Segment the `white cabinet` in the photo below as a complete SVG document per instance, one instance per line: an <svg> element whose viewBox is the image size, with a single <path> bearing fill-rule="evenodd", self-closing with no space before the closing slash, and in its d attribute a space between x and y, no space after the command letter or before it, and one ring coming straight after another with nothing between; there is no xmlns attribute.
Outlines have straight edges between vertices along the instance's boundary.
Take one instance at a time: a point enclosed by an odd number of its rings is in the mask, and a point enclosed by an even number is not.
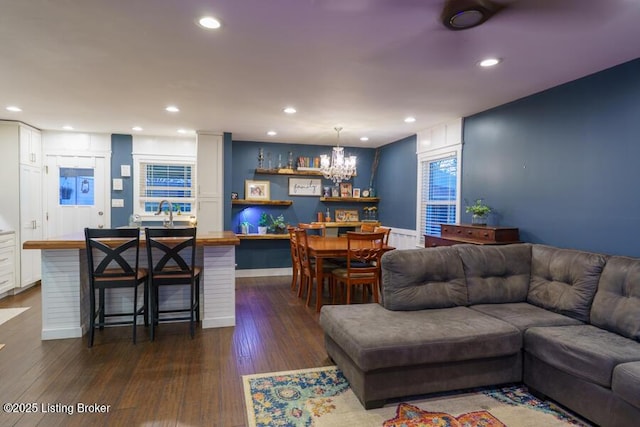
<svg viewBox="0 0 640 427"><path fill-rule="evenodd" d="M15 287L15 241L14 233L2 233L0 236L0 295L11 290Z"/></svg>
<svg viewBox="0 0 640 427"><path fill-rule="evenodd" d="M42 211L42 167L34 166L21 165L20 170L20 184L21 188L20 201L20 248L25 241L34 240L42 240L43 236ZM21 272L20 287L28 286L41 279L41 250L22 250L21 255ZM28 191L21 191L24 189L28 189Z"/></svg>
<svg viewBox="0 0 640 427"><path fill-rule="evenodd" d="M42 166L42 140L40 131L26 126L20 126L19 130L20 146L20 163L37 166Z"/></svg>
<svg viewBox="0 0 640 427"><path fill-rule="evenodd" d="M221 134L199 133L197 141L197 213L198 229L204 232L217 231L222 231L223 227L223 203L224 185L223 181L224 161L224 147L223 138Z"/></svg>
<svg viewBox="0 0 640 427"><path fill-rule="evenodd" d="M6 183L0 187L0 199L3 203L2 212L0 216L0 229L15 231L14 260L15 258L14 286L18 288L29 286L41 278L40 250L23 250L22 245L25 241L42 239L43 222L42 157L42 141L40 131L20 122L0 121L0 156L3 160L3 165L0 169L0 182Z"/></svg>

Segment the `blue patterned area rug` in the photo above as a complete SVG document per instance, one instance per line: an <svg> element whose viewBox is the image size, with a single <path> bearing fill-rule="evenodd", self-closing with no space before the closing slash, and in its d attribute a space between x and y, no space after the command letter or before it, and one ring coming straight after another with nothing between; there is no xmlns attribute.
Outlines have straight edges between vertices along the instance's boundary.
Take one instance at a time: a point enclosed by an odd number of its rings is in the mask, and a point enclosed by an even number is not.
<svg viewBox="0 0 640 427"><path fill-rule="evenodd" d="M414 400L391 403L382 408L366 411L350 389L348 382L336 366L243 376L245 399L249 426L254 427L296 426L401 427L459 426L464 427L544 427L590 426L552 403L541 401L529 394L525 386L480 389L476 391L422 396Z"/></svg>

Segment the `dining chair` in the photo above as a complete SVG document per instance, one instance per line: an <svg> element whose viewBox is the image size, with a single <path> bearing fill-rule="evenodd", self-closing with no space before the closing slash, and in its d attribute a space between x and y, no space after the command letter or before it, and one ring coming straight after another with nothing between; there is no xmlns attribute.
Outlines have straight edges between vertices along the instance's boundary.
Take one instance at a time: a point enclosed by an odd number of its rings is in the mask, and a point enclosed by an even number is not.
<svg viewBox="0 0 640 427"><path fill-rule="evenodd" d="M85 237L89 286L89 328L88 347L92 347L94 342L95 327L102 329L108 325L132 325L133 342L136 343L137 315L143 315L145 326L148 325L148 271L144 268L139 268L139 250L140 232L139 228L115 229L101 229L85 228ZM107 313L106 290L131 288L133 292L133 300L130 312ZM109 292L110 299L115 298L122 298L123 302L127 300L127 296L121 293ZM138 299L138 287L143 285L143 297L139 308ZM123 320L105 321L109 317L126 317L131 315L131 319ZM96 290L98 294L98 306L96 311Z"/></svg>
<svg viewBox="0 0 640 427"><path fill-rule="evenodd" d="M317 234L321 236L322 237L326 237L326 228L325 224L321 223L299 223L297 227L302 229L309 230L317 230Z"/></svg>
<svg viewBox="0 0 640 427"><path fill-rule="evenodd" d="M300 261L299 257L297 239L295 232L295 227L290 226L286 229L288 229L290 240L290 245L292 268L292 275L291 290L297 292L299 288L298 279L301 279L301 272Z"/></svg>
<svg viewBox="0 0 640 427"><path fill-rule="evenodd" d="M298 247L298 253L301 272L301 283L298 289L298 297L302 297L306 291L306 305L309 306L314 287L314 281L316 284L316 308L320 305L324 288L324 283L318 283L317 278L315 261L310 254L308 246L308 241L307 230L302 228L296 228L294 231ZM337 267L328 261L323 264L323 275L327 280L331 297L333 300L333 288L331 272Z"/></svg>
<svg viewBox="0 0 640 427"><path fill-rule="evenodd" d="M371 223L363 222L360 227L360 232L373 232L375 231L376 223Z"/></svg>
<svg viewBox="0 0 640 427"><path fill-rule="evenodd" d="M391 228L383 226L376 226L373 231L376 232L383 232L385 233L384 244L387 245L389 244L389 240L391 229Z"/></svg>
<svg viewBox="0 0 640 427"><path fill-rule="evenodd" d="M374 302L379 302L380 264L380 259L383 253L384 240L385 236L384 232L363 233L359 232L347 232L347 263L346 267L334 269L332 273L334 287L337 285L342 285L346 287L346 304L350 304L352 299L352 288L356 286L363 285L363 296L368 286L371 286Z"/></svg>
<svg viewBox="0 0 640 427"><path fill-rule="evenodd" d="M189 320L191 338L195 336L195 323L199 321L200 299L199 285L202 268L195 266L196 244L196 227L189 228L145 228L150 284L151 341L155 340L155 327L160 322L182 320ZM159 298L161 288L168 286L188 286L190 291L189 306L180 308L172 307L162 307ZM180 315L180 313L188 313L188 315Z"/></svg>

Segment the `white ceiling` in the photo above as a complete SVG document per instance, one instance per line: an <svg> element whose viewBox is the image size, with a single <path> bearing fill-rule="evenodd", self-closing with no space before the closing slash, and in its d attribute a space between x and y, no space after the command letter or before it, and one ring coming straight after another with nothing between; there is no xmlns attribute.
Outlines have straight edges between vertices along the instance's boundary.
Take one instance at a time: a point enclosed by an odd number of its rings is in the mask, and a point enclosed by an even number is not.
<svg viewBox="0 0 640 427"><path fill-rule="evenodd" d="M58 129L67 124L82 132L131 133L134 125L142 126L146 135L176 135L176 129L232 132L234 140L270 141L318 144L335 144L334 126L342 125L341 142L345 145L376 147L402 138L448 119L472 114L640 57L640 0L501 0L510 5L480 27L456 32L445 29L439 20L443 0L0 0L0 119L20 120L42 129ZM214 14L224 25L219 31L205 31L195 23L204 14ZM475 63L488 55L504 58L503 63L494 69L480 69ZM299 112L291 117L281 111L287 105L295 106ZM163 110L169 104L177 105L182 111L173 115ZM18 105L24 110L18 114L4 110L7 105ZM402 122L409 114L417 118L413 124ZM366 134L371 139L365 144L357 139ZM265 134L272 129L279 133L273 138Z"/></svg>

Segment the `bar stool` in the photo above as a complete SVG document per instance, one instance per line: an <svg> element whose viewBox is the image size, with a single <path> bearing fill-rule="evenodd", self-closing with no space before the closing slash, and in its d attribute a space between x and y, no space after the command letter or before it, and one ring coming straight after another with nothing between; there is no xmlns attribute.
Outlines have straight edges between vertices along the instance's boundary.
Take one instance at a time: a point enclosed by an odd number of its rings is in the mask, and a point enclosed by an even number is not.
<svg viewBox="0 0 640 427"><path fill-rule="evenodd" d="M140 232L139 228L129 229L95 229L85 228L85 236L89 282L89 300L90 304L89 321L89 332L88 347L93 347L95 327L103 329L105 325L133 325L133 342L136 343L137 315L144 315L145 326L148 325L147 297L148 289L148 275L147 270L138 266ZM133 298L132 311L123 313L106 313L105 306L105 290L110 289L120 289L123 288L133 288ZM132 320L106 322L105 317L132 316ZM138 308L138 286L143 285L143 299L142 306ZM96 312L96 291L98 291L98 308Z"/></svg>
<svg viewBox="0 0 640 427"><path fill-rule="evenodd" d="M201 268L195 266L196 241L196 227L176 229L164 228L145 228L150 281L151 340L155 340L155 325L162 321L189 320L191 339L195 334L195 323L199 321L199 284L201 272ZM159 299L159 288L166 286L188 286L190 291L189 308L169 308L161 309ZM176 313L188 313L188 315L180 316ZM161 318L161 314L170 314Z"/></svg>

